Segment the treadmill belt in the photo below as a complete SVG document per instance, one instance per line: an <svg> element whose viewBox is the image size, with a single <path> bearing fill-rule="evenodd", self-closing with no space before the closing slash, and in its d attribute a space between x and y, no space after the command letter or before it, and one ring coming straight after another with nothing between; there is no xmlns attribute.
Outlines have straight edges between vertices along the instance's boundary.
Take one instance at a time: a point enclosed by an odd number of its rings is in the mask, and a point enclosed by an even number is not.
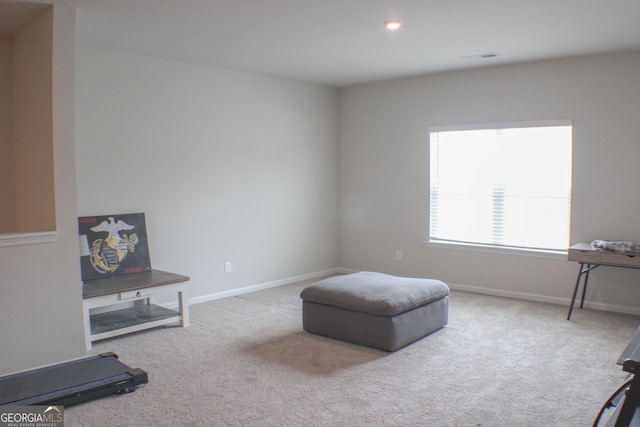
<svg viewBox="0 0 640 427"><path fill-rule="evenodd" d="M117 355L112 352L99 355L7 376L0 378L0 405L42 405L46 404L68 406L112 394L126 393L134 391L136 386L147 383L148 379L146 372L140 369L133 369L120 362Z"/></svg>

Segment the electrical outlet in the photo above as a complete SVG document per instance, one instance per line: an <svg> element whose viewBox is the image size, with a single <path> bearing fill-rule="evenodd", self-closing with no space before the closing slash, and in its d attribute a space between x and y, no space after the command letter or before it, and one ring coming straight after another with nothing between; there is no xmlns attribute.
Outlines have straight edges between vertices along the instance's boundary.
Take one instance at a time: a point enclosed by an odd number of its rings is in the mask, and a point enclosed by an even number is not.
<svg viewBox="0 0 640 427"><path fill-rule="evenodd" d="M228 274L232 272L232 268L231 263L232 262L228 261L224 263L224 266L225 274Z"/></svg>
<svg viewBox="0 0 640 427"><path fill-rule="evenodd" d="M402 259L402 251L400 250L396 250L395 257L396 260L399 261Z"/></svg>

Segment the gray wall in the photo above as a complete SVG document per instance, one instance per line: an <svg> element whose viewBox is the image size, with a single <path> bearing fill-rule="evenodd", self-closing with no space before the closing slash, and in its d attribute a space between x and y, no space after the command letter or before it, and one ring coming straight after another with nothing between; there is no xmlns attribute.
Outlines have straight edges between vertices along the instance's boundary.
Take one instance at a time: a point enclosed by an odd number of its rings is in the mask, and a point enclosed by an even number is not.
<svg viewBox="0 0 640 427"><path fill-rule="evenodd" d="M190 276L189 296L192 301L200 301L228 291L321 272L337 267L337 89L264 76L178 62L78 47L76 72L77 170L79 215L146 212L152 267ZM232 262L232 273L224 274L224 261Z"/></svg>
<svg viewBox="0 0 640 427"><path fill-rule="evenodd" d="M427 126L566 118L574 120L574 176L572 242L602 238L640 240L640 229L634 224L640 201L633 184L640 179L640 52L607 55L447 73L352 87L339 90L276 78L85 48L77 48L74 99L73 12L59 7L55 15L54 110L54 151L58 240L53 243L0 248L0 324L1 355L0 374L66 360L84 355L76 215L146 211L153 267L191 275L190 296L196 300L258 284L321 273L338 267L383 271L395 274L435 277L479 291L565 303L575 279L576 266L564 260L429 248L424 246L428 221ZM640 298L639 271L605 268L594 271L589 297L594 307L634 311ZM223 262L233 262L233 273L224 275ZM394 259L396 249L404 251L401 262Z"/></svg>
<svg viewBox="0 0 640 427"><path fill-rule="evenodd" d="M380 270L396 274L435 277L464 289L566 304L574 284L578 266L563 259L509 255L428 247L423 244L428 232L428 126L556 119L572 119L574 125L572 214L571 243L601 239L640 240L639 218L640 194L635 185L640 179L640 51L452 72L358 86L342 89L339 94L340 130L339 174L340 178L340 267L362 270ZM639 313L640 291L640 271L604 267L593 272L588 297L594 307ZM395 261L395 250L402 250L402 261Z"/></svg>

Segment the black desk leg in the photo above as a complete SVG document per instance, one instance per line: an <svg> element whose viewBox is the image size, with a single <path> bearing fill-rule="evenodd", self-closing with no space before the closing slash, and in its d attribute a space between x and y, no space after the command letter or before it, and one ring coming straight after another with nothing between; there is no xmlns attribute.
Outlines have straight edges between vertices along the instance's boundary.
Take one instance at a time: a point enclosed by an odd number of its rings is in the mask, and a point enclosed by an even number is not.
<svg viewBox="0 0 640 427"><path fill-rule="evenodd" d="M584 281L581 299L580 308L583 309L584 301L588 284L589 274L590 271L598 267L600 265L596 264L597 265L587 264L587 268L584 268L585 263L580 263L580 267L578 275L574 289L568 313L567 320L570 320L574 306L578 290L580 285L580 280L584 274Z"/></svg>
<svg viewBox="0 0 640 427"><path fill-rule="evenodd" d="M578 290L580 285L580 280L582 276L584 263L580 263L579 273L578 274L573 293L568 313L567 318L567 320L570 320ZM585 289L586 287L586 282L585 284Z"/></svg>
<svg viewBox="0 0 640 427"><path fill-rule="evenodd" d="M588 264L586 269L584 273L584 282L581 300L580 307L582 310L584 303L585 296L586 294L587 286L589 278L589 273L592 269L590 264Z"/></svg>

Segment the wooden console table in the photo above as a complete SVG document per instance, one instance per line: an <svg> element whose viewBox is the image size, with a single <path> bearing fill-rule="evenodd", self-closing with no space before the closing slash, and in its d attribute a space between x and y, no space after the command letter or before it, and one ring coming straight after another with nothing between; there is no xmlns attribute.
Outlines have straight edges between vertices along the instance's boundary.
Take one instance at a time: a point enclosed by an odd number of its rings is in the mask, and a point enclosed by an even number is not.
<svg viewBox="0 0 640 427"><path fill-rule="evenodd" d="M620 252L614 252L591 248L590 243L579 243L570 247L568 253L568 260L578 262L580 267L573 293L568 313L567 320L570 320L579 288L581 280L584 277L580 308L583 308L584 300L588 284L589 272L600 266L607 266L640 269L640 255Z"/></svg>
<svg viewBox="0 0 640 427"><path fill-rule="evenodd" d="M85 325L85 337L87 350L92 347L92 342L124 334L177 322L183 327L187 327L189 323L189 311L185 288L186 283L190 277L157 270L148 272L91 280L83 283L83 313ZM152 303L153 295L178 292L179 307L178 312ZM102 307L111 307L115 309L92 315L91 310ZM116 307L122 304L122 308Z"/></svg>

